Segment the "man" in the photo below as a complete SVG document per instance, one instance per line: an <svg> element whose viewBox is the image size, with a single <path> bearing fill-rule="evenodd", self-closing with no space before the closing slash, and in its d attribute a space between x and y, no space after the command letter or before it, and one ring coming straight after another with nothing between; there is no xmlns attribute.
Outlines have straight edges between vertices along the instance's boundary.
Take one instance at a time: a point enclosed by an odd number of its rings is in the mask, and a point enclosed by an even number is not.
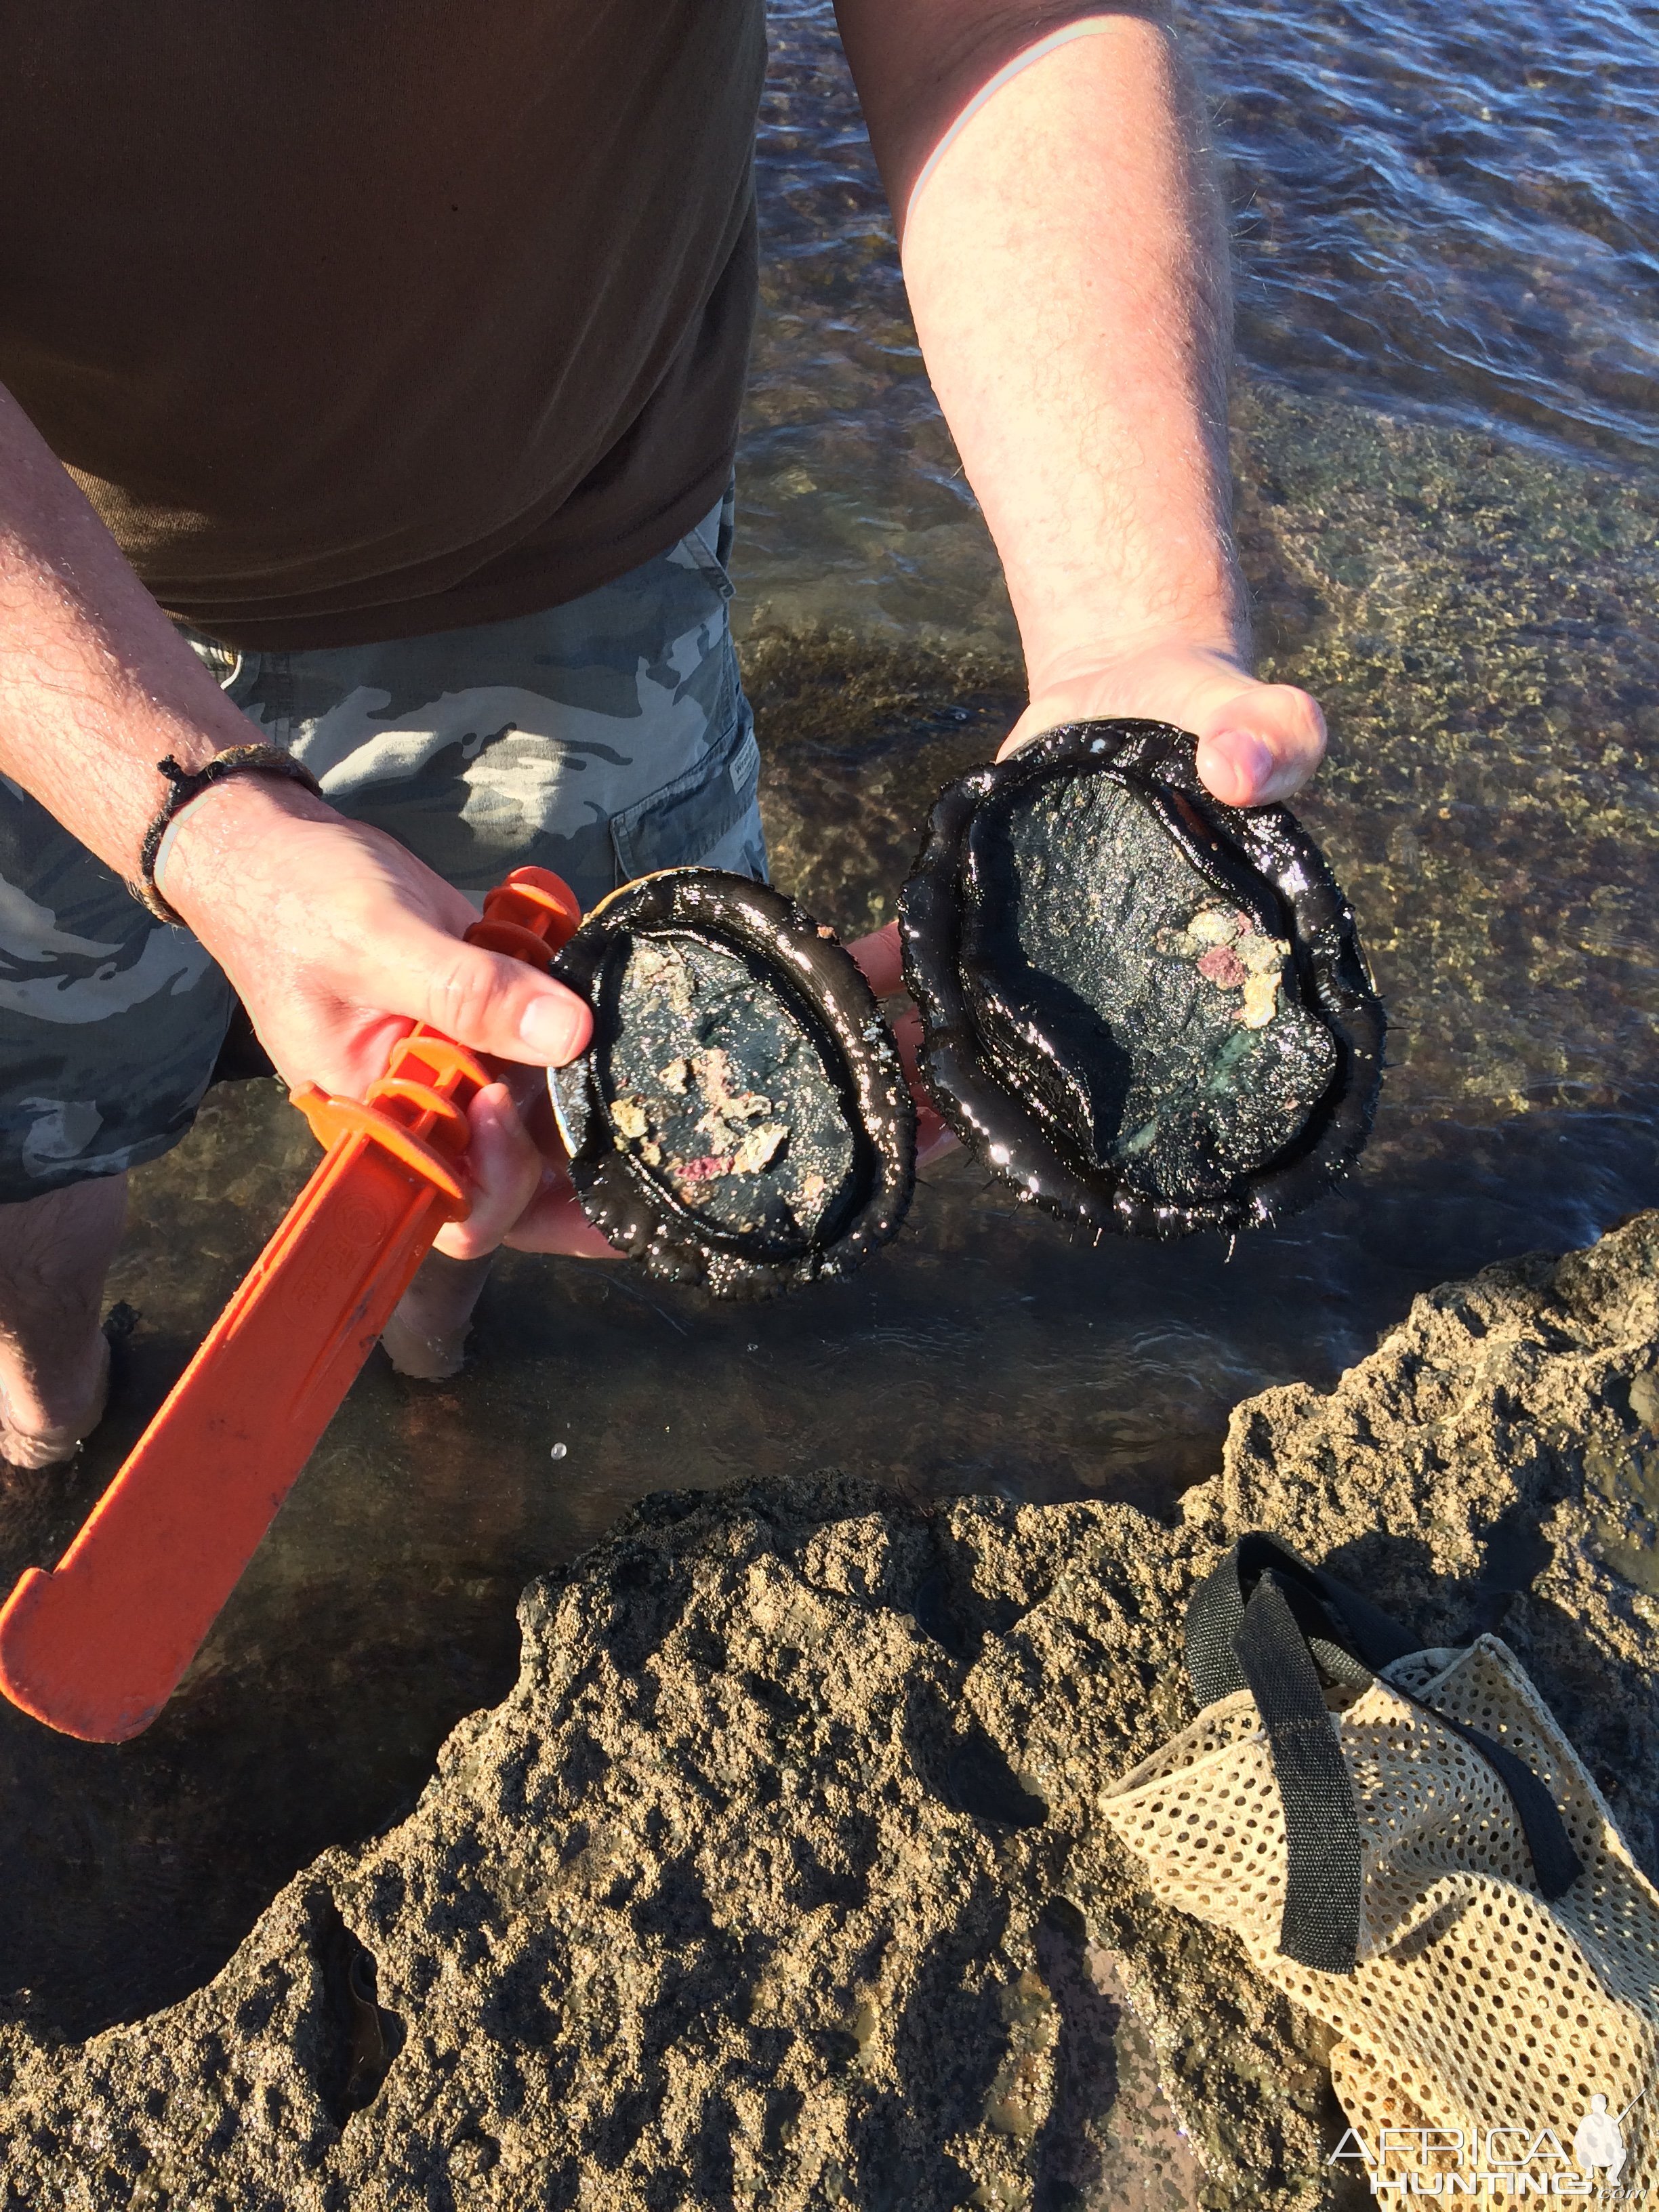
<svg viewBox="0 0 1659 2212"><path fill-rule="evenodd" d="M207 1083L235 988L282 1076L359 1095L413 1020L532 1068L562 1063L586 1040L586 1011L553 981L460 943L476 893L520 860L553 865L589 900L629 872L679 860L760 867L752 744L726 627L723 507L755 283L750 143L763 60L763 0L167 0L142 10L70 0L5 32L0 85L0 1450L23 1465L68 1455L100 1411L107 1359L98 1318L131 1166L177 1140ZM1194 93L1157 7L990 0L840 0L840 24L902 236L906 278L929 370L1001 556L1026 654L1031 698L1009 743L1079 714L1148 714L1195 730L1209 787L1236 805L1289 795L1317 765L1323 725L1306 694L1254 682L1227 520L1225 251ZM448 1231L387 1339L411 1370L451 1361L492 1246L590 1249L500 1085L473 1109L474 1214ZM177 775L261 739L309 766L322 790L258 771L198 787L156 844ZM880 988L897 981L891 940L866 949ZM149 861L155 915L125 898Z"/></svg>

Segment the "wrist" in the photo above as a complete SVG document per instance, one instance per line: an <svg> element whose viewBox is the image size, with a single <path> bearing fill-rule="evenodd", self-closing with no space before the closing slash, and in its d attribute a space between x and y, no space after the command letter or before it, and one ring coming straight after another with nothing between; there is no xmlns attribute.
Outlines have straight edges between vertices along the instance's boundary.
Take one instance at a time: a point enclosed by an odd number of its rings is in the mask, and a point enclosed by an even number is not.
<svg viewBox="0 0 1659 2212"><path fill-rule="evenodd" d="M1227 544L1213 545L1210 560L1182 563L1186 574L1149 597L1112 590L1109 578L1079 577L1069 592L1054 578L1043 592L1010 586L1032 690L1073 680L1080 671L1156 658L1202 656L1229 662L1246 675L1250 672L1253 647L1247 595Z"/></svg>
<svg viewBox="0 0 1659 2212"><path fill-rule="evenodd" d="M152 880L161 896L199 937L209 938L216 915L234 908L257 856L272 836L284 832L296 822L337 822L335 811L302 785L270 774L249 772L232 775L198 792L179 810L164 832L152 870Z"/></svg>
<svg viewBox="0 0 1659 2212"><path fill-rule="evenodd" d="M1242 685L1253 680L1250 641L1243 626L1219 623L1171 628L1150 625L1139 631L1113 630L1049 643L1041 653L1027 653L1028 686L1031 698L1064 694L1085 684L1137 693L1148 686L1161 687L1176 674L1188 680L1202 677L1229 677Z"/></svg>

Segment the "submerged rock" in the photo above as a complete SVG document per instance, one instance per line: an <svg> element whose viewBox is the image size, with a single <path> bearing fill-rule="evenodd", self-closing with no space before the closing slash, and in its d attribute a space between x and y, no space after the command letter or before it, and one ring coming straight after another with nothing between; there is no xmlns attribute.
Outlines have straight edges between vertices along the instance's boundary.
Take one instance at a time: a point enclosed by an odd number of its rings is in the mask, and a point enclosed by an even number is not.
<svg viewBox="0 0 1659 2212"><path fill-rule="evenodd" d="M1559 1261L1534 1256L1433 1292L1328 1395L1291 1385L1237 1408L1221 1474L1188 1493L1176 1528L1118 1505L962 1499L929 1512L840 1476L650 1500L591 1553L525 1595L523 1672L511 1697L456 1729L414 1814L374 1842L325 1854L283 1892L216 1979L168 2011L70 2046L0 2027L0 2174L7 2208L222 2206L225 2212L413 2212L413 2207L1006 2207L1334 2205L1323 2155L1334 2120L1317 2033L1257 1978L1230 1939L1156 1906L1095 1813L1100 1787L1190 1717L1179 1641L1187 1590L1240 1528L1269 1526L1437 1642L1496 1628L1519 1654L1580 1748L1649 1872L1659 1842L1659 1700L1652 1679L1659 1461L1659 1213Z"/></svg>

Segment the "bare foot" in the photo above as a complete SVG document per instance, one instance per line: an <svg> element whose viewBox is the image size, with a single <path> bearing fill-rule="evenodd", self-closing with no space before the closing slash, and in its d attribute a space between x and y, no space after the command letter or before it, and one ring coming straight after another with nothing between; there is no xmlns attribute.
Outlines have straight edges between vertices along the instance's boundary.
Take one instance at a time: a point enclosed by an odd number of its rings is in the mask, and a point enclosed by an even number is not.
<svg viewBox="0 0 1659 2212"><path fill-rule="evenodd" d="M0 1383L0 1463L19 1470L34 1471L71 1460L103 1416L109 1392L112 1346L100 1330L91 1353L91 1382L79 1399L77 1410L66 1418L54 1418L68 1394L62 1391L54 1394L56 1402L48 1407L33 1391L20 1388L16 1404L3 1385Z"/></svg>
<svg viewBox="0 0 1659 2212"><path fill-rule="evenodd" d="M435 1252L428 1255L385 1328L381 1340L396 1371L411 1378L434 1381L448 1379L461 1369L473 1311L489 1273L494 1255L462 1261Z"/></svg>
<svg viewBox="0 0 1659 2212"><path fill-rule="evenodd" d="M70 1458L102 1415L109 1388L110 1344L99 1325L105 1276L120 1237L128 1182L124 1174L68 1185L26 1201L0 1205L0 1462L19 1469L39 1469Z"/></svg>

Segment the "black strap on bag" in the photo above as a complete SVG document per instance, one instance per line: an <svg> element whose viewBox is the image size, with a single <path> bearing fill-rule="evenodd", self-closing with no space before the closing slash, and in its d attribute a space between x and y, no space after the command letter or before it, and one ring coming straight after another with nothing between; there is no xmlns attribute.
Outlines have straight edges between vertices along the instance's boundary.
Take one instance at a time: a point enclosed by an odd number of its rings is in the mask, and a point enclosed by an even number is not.
<svg viewBox="0 0 1659 2212"><path fill-rule="evenodd" d="M1323 1681L1364 1688L1381 1668L1420 1646L1401 1626L1325 1571L1311 1566L1272 1536L1259 1532L1243 1536L1192 1595L1184 1638L1188 1673L1201 1705L1248 1687L1260 1713L1284 1810L1287 1851L1286 1886L1279 1947L1281 1954L1322 1972L1352 1973L1356 1964L1363 1898L1363 1846L1352 1784L1324 1694ZM1504 1783L1526 1839L1543 1897L1560 1896L1583 1870L1545 1784L1514 1752L1437 1711L1433 1716L1481 1754Z"/></svg>
<svg viewBox="0 0 1659 2212"><path fill-rule="evenodd" d="M1201 1705L1246 1686L1231 1647L1249 1597L1264 1571L1274 1571L1281 1579L1288 1605L1330 1678L1364 1687L1380 1669L1421 1646L1402 1626L1334 1577L1310 1565L1272 1535L1259 1532L1245 1534L1192 1595L1185 1623L1185 1654L1190 1680Z"/></svg>
<svg viewBox="0 0 1659 2212"><path fill-rule="evenodd" d="M1238 1668L1261 1714L1285 1811L1287 1854L1286 1882L1279 1937L1280 1952L1310 1966L1340 1974L1352 1972L1357 1954L1363 1894L1361 1835L1353 1792L1337 1735L1332 1727L1310 1642L1297 1622L1279 1577L1263 1572L1245 1606L1231 1645Z"/></svg>

